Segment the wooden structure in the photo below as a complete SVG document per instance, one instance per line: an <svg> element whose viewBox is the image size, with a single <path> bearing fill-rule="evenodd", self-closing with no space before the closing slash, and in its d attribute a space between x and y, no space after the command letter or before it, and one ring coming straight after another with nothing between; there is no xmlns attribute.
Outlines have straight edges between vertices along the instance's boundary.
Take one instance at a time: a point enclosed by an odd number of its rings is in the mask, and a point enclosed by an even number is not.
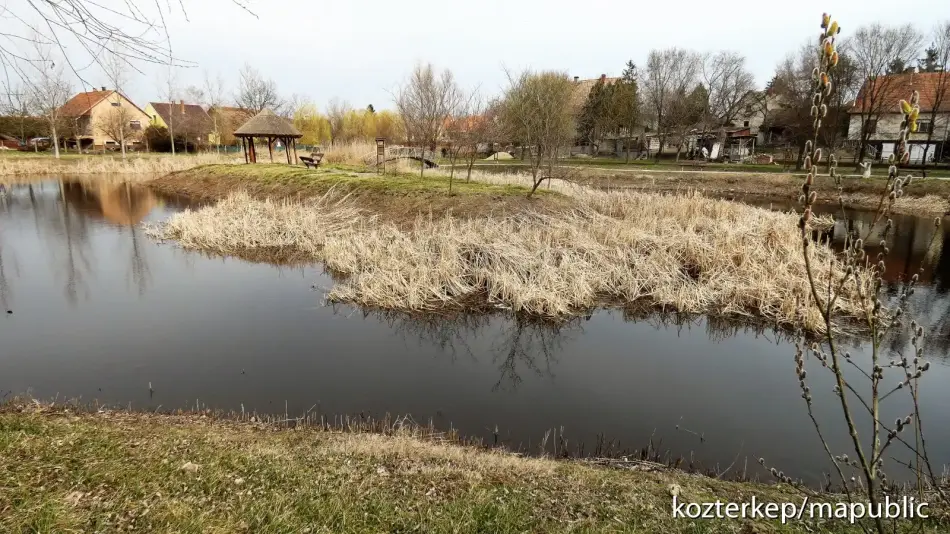
<svg viewBox="0 0 950 534"><path fill-rule="evenodd" d="M242 140L246 163L257 163L257 156L254 138L266 138L271 161L273 164L273 145L275 141L281 141L284 145L288 164L295 164L297 160L296 149L296 139L301 138L303 134L298 130L287 120L278 116L269 109L265 109L246 122L234 132L234 136ZM293 162L290 153L293 148Z"/></svg>

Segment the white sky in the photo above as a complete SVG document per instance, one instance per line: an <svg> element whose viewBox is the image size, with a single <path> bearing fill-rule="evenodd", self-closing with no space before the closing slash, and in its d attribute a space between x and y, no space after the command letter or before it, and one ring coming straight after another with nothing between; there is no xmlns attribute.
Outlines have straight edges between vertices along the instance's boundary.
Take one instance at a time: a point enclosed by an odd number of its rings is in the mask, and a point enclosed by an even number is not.
<svg viewBox="0 0 950 534"><path fill-rule="evenodd" d="M178 74L182 85L201 83L203 68L225 77L230 94L236 89L239 68L246 61L276 81L281 94L301 93L313 99L321 108L335 96L359 108L371 103L378 109L393 108L391 93L418 60L452 69L462 87L480 86L483 93L497 94L505 85L504 67L563 70L583 78L620 74L628 58L642 66L650 49L677 46L703 51L731 49L744 53L760 87L769 79L780 59L818 32L821 13L827 9L843 27L842 37L864 24L877 21L889 24L913 23L928 33L937 20L950 18L950 4L945 0L863 0L775 2L772 9L768 1L699 2L690 0L667 2L592 0L567 2L562 0L476 0L467 2L428 0L248 0L258 19L231 4L229 0L185 0L189 21L179 12L168 23L175 55L199 64ZM146 75L134 75L126 92L141 106L158 95L156 69L146 68ZM95 74L88 75L89 81L102 86Z"/></svg>

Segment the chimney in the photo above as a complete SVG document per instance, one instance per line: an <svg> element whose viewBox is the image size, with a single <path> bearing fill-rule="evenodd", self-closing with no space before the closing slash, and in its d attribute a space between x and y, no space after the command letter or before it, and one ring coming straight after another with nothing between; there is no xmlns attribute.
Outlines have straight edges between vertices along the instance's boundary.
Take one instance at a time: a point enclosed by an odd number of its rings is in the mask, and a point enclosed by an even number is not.
<svg viewBox="0 0 950 534"><path fill-rule="evenodd" d="M102 86L101 89L102 91L106 91L107 90L106 86Z"/></svg>
<svg viewBox="0 0 950 534"><path fill-rule="evenodd" d="M183 116L185 113L185 107L184 100L180 100L180 111Z"/></svg>
<svg viewBox="0 0 950 534"><path fill-rule="evenodd" d="M606 74L602 74L600 78L602 82L605 82L606 80Z"/></svg>
<svg viewBox="0 0 950 534"><path fill-rule="evenodd" d="M573 79L575 83L579 82L579 76L574 76Z"/></svg>

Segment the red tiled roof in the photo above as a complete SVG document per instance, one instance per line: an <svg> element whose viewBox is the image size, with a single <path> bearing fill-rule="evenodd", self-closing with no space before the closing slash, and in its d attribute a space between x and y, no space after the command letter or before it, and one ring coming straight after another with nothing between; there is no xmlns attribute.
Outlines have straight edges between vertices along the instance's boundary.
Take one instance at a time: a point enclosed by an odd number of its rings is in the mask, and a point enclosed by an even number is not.
<svg viewBox="0 0 950 534"><path fill-rule="evenodd" d="M590 93L596 84L601 78L596 78L592 79L585 79L574 82L574 89L572 95L572 105L577 112L583 107L587 100ZM609 77L603 76L606 85L611 85L620 79L615 77Z"/></svg>
<svg viewBox="0 0 950 534"><path fill-rule="evenodd" d="M213 129L213 125L212 120L208 114L201 106L194 104L168 103L162 103L150 102L150 104L161 117L167 125L174 112L174 117L173 121L176 125L181 124L196 133L210 133Z"/></svg>
<svg viewBox="0 0 950 534"><path fill-rule="evenodd" d="M880 101L883 105L883 111L899 113L899 100L904 99L909 100L910 96L915 89L920 93L920 109L922 114L932 112L942 85L942 98L937 111L950 111L950 72L935 72L933 73L907 73L881 76L874 80L866 82L859 93L852 109L852 113L859 113L866 110L865 105L871 106L871 102L865 103L865 96L874 93L875 104Z"/></svg>
<svg viewBox="0 0 950 534"><path fill-rule="evenodd" d="M100 91L92 91L80 93L76 95L69 100L60 108L60 112L63 116L70 117L78 117L86 114L97 104L115 92L111 90Z"/></svg>

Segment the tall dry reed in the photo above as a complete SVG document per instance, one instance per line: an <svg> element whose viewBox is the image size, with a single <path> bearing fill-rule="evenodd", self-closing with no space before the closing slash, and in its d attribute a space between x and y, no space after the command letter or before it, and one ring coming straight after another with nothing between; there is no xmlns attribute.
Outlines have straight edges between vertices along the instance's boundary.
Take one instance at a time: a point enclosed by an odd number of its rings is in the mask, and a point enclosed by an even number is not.
<svg viewBox="0 0 950 534"><path fill-rule="evenodd" d="M692 195L685 196L579 191L575 210L559 214L528 213L516 216L462 220L450 218L419 217L408 231L360 213L345 200L322 199L314 203L294 204L256 200L239 193L216 205L177 214L162 225L148 229L154 237L178 240L183 247L235 254L293 248L348 276L328 293L331 299L387 308L426 310L446 306L475 304L550 317L568 316L602 304L623 305L645 300L668 310L762 317L782 324L821 330L821 316L814 310L803 313L797 303L810 297L793 215ZM816 246L817 259L839 272L829 250ZM839 304L847 313L850 301L844 297Z"/></svg>
<svg viewBox="0 0 950 534"><path fill-rule="evenodd" d="M244 159L231 155L221 155L213 153L204 153L195 155L130 157L124 160L119 156L98 156L70 157L57 160L52 157L0 157L0 176L42 175L47 174L68 174L72 175L105 174L157 175L189 169L200 165L230 163L235 163Z"/></svg>

